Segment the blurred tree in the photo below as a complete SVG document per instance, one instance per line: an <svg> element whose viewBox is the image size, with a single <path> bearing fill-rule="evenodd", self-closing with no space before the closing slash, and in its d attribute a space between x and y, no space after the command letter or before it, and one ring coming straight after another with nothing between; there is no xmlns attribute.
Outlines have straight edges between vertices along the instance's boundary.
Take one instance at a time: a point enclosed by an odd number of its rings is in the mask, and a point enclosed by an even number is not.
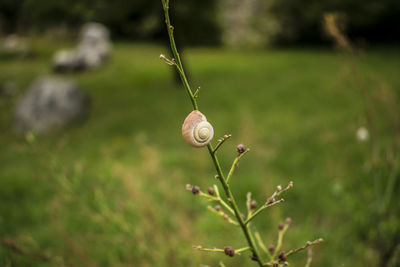
<svg viewBox="0 0 400 267"><path fill-rule="evenodd" d="M314 0L276 0L272 2L271 11L281 24L281 31L278 35L276 41L283 43L304 42L320 42L323 40L322 35L321 22L325 13L330 12L340 12L347 18L348 32L352 39L362 38L371 41L400 41L400 16L398 16L400 9L400 1L396 0L328 0L324 1Z"/></svg>
<svg viewBox="0 0 400 267"><path fill-rule="evenodd" d="M16 30L18 13L23 0L1 0L0 3L0 33L6 33L15 32Z"/></svg>
<svg viewBox="0 0 400 267"><path fill-rule="evenodd" d="M78 29L82 24L88 21L96 21L108 25L114 37L118 37L139 40L165 40L162 18L162 12L159 1L137 0L133 1L119 0L8 0L0 0L0 20L4 32L8 33L18 31L36 31L40 32L50 28L65 27L74 30ZM177 26L178 36L183 36L177 41L183 45L213 45L219 43L219 31L216 8L216 2L212 0L175 0L171 2L175 11L172 15Z"/></svg>

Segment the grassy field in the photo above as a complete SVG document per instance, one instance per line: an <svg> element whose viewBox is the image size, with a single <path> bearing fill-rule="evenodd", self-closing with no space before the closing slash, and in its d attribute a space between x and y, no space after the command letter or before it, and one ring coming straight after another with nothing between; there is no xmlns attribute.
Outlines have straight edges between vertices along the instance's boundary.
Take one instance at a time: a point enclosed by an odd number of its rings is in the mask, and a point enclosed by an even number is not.
<svg viewBox="0 0 400 267"><path fill-rule="evenodd" d="M243 246L244 240L240 232L207 210L208 203L185 190L185 183L196 184L204 188L216 183L214 169L205 149L191 149L183 142L180 132L181 123L192 108L184 90L173 82L171 68L159 60L159 53L168 53L166 48L153 45L117 43L109 65L98 70L86 73L64 75L75 80L92 96L91 112L87 122L48 135L28 139L12 131L13 113L18 99L37 76L51 74L51 55L60 44L37 45L37 56L31 59L0 58L0 82L14 80L20 90L15 97L0 98L0 238L13 241L29 255L21 255L9 248L0 247L0 266L52 266L64 264L68 266L197 266L204 264L216 267L221 258L227 266L252 266L247 254L232 258L192 250L191 246L200 244L206 247ZM292 218L293 224L286 236L285 249L301 246L305 241L323 237L325 242L314 249L314 266L375 266L377 261L376 251L355 232L354 207L361 195L356 184L364 182L363 167L367 143L359 143L354 134L365 122L362 99L353 81L352 73L344 57L325 49L269 50L247 51L202 48L186 50L185 56L193 87L202 86L199 101L200 109L214 126L217 137L229 133L233 136L220 152L223 168L228 169L234 157L236 144L243 143L251 148L233 178L232 187L243 210L246 194L249 190L261 202L272 193L276 185L294 181L294 188L285 195L285 202L279 207L272 208L259 217L255 226L270 244L276 241L278 223L288 217ZM380 77L366 82L372 88L384 85L400 89L400 50L383 47L366 52L358 60L362 77ZM293 257L292 266L305 266L305 252ZM36 257L42 253L52 258L52 262L46 263ZM367 209L367 204L357 209Z"/></svg>

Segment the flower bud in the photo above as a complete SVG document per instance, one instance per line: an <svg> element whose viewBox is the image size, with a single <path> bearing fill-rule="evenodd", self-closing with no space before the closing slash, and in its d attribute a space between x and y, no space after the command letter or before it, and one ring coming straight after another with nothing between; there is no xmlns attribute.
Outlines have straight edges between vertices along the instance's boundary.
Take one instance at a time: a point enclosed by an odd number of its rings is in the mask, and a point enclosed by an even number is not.
<svg viewBox="0 0 400 267"><path fill-rule="evenodd" d="M237 147L237 152L240 154L244 153L246 150L245 146L243 144L239 144Z"/></svg>
<svg viewBox="0 0 400 267"><path fill-rule="evenodd" d="M287 256L283 253L285 252L281 252L280 254L279 252L278 258L282 261L286 261L287 260Z"/></svg>
<svg viewBox="0 0 400 267"><path fill-rule="evenodd" d="M208 193L213 196L215 192L214 188L213 187L209 187L211 188L208 188Z"/></svg>
<svg viewBox="0 0 400 267"><path fill-rule="evenodd" d="M271 197L269 198L268 199L268 204L272 204L276 201L275 198Z"/></svg>
<svg viewBox="0 0 400 267"><path fill-rule="evenodd" d="M284 225L281 221L281 223L279 223L278 228L279 230L283 230L284 229Z"/></svg>
<svg viewBox="0 0 400 267"><path fill-rule="evenodd" d="M269 252L272 254L275 250L275 246L271 244L268 248Z"/></svg>
<svg viewBox="0 0 400 267"><path fill-rule="evenodd" d="M232 247L228 246L225 246L224 249L224 253L229 256L232 257L235 255L235 251Z"/></svg>
<svg viewBox="0 0 400 267"><path fill-rule="evenodd" d="M278 262L274 262L272 266L275 267L279 267L279 263Z"/></svg>
<svg viewBox="0 0 400 267"><path fill-rule="evenodd" d="M192 190L192 193L196 195L197 194L199 194L200 190L201 189L197 186L193 186L191 192Z"/></svg>
<svg viewBox="0 0 400 267"><path fill-rule="evenodd" d="M257 206L257 202L254 200L252 200L250 204L251 209L253 209L254 210Z"/></svg>
<svg viewBox="0 0 400 267"><path fill-rule="evenodd" d="M221 211L221 207L222 206L218 205L216 206L215 207L216 212L217 211Z"/></svg>

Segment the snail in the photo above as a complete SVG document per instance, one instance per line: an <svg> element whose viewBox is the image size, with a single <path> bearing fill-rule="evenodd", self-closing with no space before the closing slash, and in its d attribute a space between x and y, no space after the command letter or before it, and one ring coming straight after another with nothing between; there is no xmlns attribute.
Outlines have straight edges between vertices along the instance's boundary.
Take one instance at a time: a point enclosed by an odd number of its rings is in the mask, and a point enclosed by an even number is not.
<svg viewBox="0 0 400 267"><path fill-rule="evenodd" d="M198 110L194 110L187 116L182 126L182 135L185 141L190 145L194 147L201 147L205 146L212 140L214 133L212 125L207 121L205 115Z"/></svg>

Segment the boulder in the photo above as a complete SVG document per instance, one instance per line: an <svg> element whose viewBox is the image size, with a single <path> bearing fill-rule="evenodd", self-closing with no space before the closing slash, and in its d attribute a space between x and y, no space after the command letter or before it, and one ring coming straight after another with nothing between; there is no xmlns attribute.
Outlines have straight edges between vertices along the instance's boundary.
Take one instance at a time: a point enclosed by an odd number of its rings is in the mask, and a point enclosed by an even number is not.
<svg viewBox="0 0 400 267"><path fill-rule="evenodd" d="M15 113L15 127L18 132L26 133L31 132L37 134L42 134L68 125L73 122L81 120L86 117L89 105L89 98L87 94L82 91L74 81L61 79L52 77L43 77L36 80L30 87L19 103Z"/></svg>
<svg viewBox="0 0 400 267"><path fill-rule="evenodd" d="M61 50L56 53L53 60L53 69L58 72L71 71L78 71L97 68L104 64L111 52L111 44L109 36L109 32L107 28L101 24L91 22L93 23L88 23L83 26L80 35L80 40L76 48L72 50Z"/></svg>
<svg viewBox="0 0 400 267"><path fill-rule="evenodd" d="M110 36L109 30L103 25L99 23L91 22L84 24L81 30L80 37L80 41L83 42L91 42L95 43L102 42L109 42Z"/></svg>

